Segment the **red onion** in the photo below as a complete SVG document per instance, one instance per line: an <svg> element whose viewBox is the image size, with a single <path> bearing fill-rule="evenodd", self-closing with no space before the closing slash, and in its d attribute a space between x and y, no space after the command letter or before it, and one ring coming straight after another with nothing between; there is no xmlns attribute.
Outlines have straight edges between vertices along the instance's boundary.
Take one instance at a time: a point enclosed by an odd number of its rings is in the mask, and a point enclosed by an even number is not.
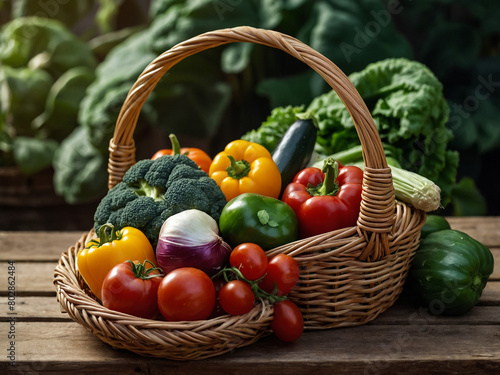
<svg viewBox="0 0 500 375"><path fill-rule="evenodd" d="M168 218L163 224L160 231L158 243L156 249L156 255L158 266L162 269L165 274L177 268L184 267L194 267L200 269L209 275L212 276L222 269L228 261L231 251L231 247L218 235L219 231L216 221L209 215L202 211L193 209L183 211Z"/></svg>

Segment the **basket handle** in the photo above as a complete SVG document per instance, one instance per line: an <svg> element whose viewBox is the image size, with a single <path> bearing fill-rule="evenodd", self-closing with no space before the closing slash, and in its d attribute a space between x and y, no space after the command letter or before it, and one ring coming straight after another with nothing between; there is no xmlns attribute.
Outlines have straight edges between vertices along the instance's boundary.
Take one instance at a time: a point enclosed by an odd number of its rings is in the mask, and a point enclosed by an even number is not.
<svg viewBox="0 0 500 375"><path fill-rule="evenodd" d="M109 149L110 153L108 168L109 178L108 187L111 188L121 181L126 170L135 163L135 148L133 135L141 108L163 75L172 67L186 57L208 49L234 42L247 42L264 45L282 50L303 62L316 71L336 92L348 110L352 118L361 143L365 165L361 208L358 220L358 232L366 238L368 245L359 259L378 259L389 253L388 234L394 224L395 216L395 199L391 171L387 164L381 140L368 108L352 83L347 77L335 64L318 52L293 37L274 31L244 26L234 28L211 31L197 36L178 44L159 56L148 65L138 78L127 95L118 117L113 137L110 141Z"/></svg>

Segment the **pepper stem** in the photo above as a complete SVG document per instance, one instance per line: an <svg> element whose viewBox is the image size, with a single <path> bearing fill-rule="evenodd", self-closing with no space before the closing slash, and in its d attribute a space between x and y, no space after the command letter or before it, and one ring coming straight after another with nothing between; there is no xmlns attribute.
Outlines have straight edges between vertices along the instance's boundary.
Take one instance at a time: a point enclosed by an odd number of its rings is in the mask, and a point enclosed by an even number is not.
<svg viewBox="0 0 500 375"><path fill-rule="evenodd" d="M236 179L240 179L248 175L248 174L250 170L250 164L245 160L236 161L233 156L232 156L228 154L227 156L232 164L226 169L229 177Z"/></svg>
<svg viewBox="0 0 500 375"><path fill-rule="evenodd" d="M338 162L331 158L327 158L324 163L322 171L325 175L324 181L320 184L314 187L310 186L307 187L307 192L312 196L321 196L328 195L333 196L337 194L339 189L339 185L336 181L339 174L339 167Z"/></svg>
<svg viewBox="0 0 500 375"><path fill-rule="evenodd" d="M99 247L107 243L122 239L122 234L119 230L115 230L114 225L107 223L102 225L99 229L98 234L99 239L94 239L89 242L86 247ZM109 229L109 234L108 232Z"/></svg>
<svg viewBox="0 0 500 375"><path fill-rule="evenodd" d="M173 134L173 133L169 135L169 138L171 142L172 147L173 155L177 155L180 154L180 150L181 150L180 144L175 134Z"/></svg>

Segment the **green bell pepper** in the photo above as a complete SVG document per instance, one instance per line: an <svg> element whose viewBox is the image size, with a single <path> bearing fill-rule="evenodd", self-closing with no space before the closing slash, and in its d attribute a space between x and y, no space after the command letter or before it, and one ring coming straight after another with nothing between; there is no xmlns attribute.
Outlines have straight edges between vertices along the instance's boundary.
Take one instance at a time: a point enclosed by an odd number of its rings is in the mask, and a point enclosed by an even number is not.
<svg viewBox="0 0 500 375"><path fill-rule="evenodd" d="M220 233L222 237L230 246L234 247L242 243L249 242L257 244L265 250L268 250L299 239L298 221L292 208L283 202L277 199L252 193L244 193L234 198L227 203L221 212L219 223Z"/></svg>

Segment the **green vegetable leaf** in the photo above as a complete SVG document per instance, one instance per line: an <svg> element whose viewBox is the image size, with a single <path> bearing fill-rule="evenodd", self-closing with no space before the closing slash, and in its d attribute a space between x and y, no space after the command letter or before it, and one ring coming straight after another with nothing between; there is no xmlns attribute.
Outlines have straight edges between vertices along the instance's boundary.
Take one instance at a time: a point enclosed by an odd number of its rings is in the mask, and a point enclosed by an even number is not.
<svg viewBox="0 0 500 375"><path fill-rule="evenodd" d="M469 69L474 65L481 48L482 38L479 30L472 28L467 24L455 22L442 22L429 30L429 35L426 39L421 51L422 55L421 59L427 64L438 77L444 76L450 71L457 71L458 68Z"/></svg>
<svg viewBox="0 0 500 375"><path fill-rule="evenodd" d="M270 220L268 223L269 226L272 227L278 227L279 225L276 221Z"/></svg>
<svg viewBox="0 0 500 375"><path fill-rule="evenodd" d="M360 72L353 73L349 77L368 106L383 142L392 145L403 168L419 174L431 180L441 187L443 203L449 202L448 192L454 186L459 154L448 152L449 142L453 136L451 130L446 128L449 110L448 105L443 95L441 83L424 64L402 58L400 59L388 59L369 65ZM318 152L327 155L359 145L359 140L351 117L336 93L333 90L314 99L308 109L316 116L319 125L318 140Z"/></svg>
<svg viewBox="0 0 500 375"><path fill-rule="evenodd" d="M46 110L32 121L32 128L38 131L43 130L58 140L62 140L76 127L77 115L81 101L85 94L85 90L94 79L94 74L92 69L85 67L75 67L63 73L51 88L48 94L45 109Z"/></svg>
<svg viewBox="0 0 500 375"><path fill-rule="evenodd" d="M46 18L53 18L64 23L67 26L71 26L75 24L84 17L90 14L97 1L95 0L79 1L43 1L21 0L16 0L13 9L13 18L27 17L32 16L42 16Z"/></svg>
<svg viewBox="0 0 500 375"><path fill-rule="evenodd" d="M241 73L248 65L250 61L251 57L252 50L254 49L254 44L248 43L239 43L237 44L232 44L226 47L222 53L221 59L222 69L227 73Z"/></svg>
<svg viewBox="0 0 500 375"><path fill-rule="evenodd" d="M95 67L96 62L88 46L57 20L40 17L23 17L12 20L4 26L0 35L0 63L17 68L28 66L32 69L43 69L55 77L72 67L79 66Z"/></svg>
<svg viewBox="0 0 500 375"><path fill-rule="evenodd" d="M257 212L257 215L261 224L264 225L268 224L270 217L269 218L269 213L265 210L261 210Z"/></svg>
<svg viewBox="0 0 500 375"><path fill-rule="evenodd" d="M80 203L94 200L105 195L107 190L107 158L91 144L88 129L80 126L75 129L61 144L55 153L53 162L54 172L54 186L56 193L64 197L68 203Z"/></svg>
<svg viewBox="0 0 500 375"><path fill-rule="evenodd" d="M263 209L263 210L258 211L257 214L259 220L262 225L268 225L271 227L277 227L280 225L275 221L270 219L269 213L267 211Z"/></svg>
<svg viewBox="0 0 500 375"><path fill-rule="evenodd" d="M289 77L281 78L270 78L259 83L256 90L258 94L268 98L270 103L271 107L275 108L280 106L285 107L290 105L293 106L299 106L309 102L311 97L313 97L313 88L311 87L312 77L316 73L313 71L307 71L307 72Z"/></svg>
<svg viewBox="0 0 500 375"><path fill-rule="evenodd" d="M487 214L487 205L485 199L477 188L473 179L464 176L453 188L452 195L453 215L458 216L483 216Z"/></svg>
<svg viewBox="0 0 500 375"><path fill-rule="evenodd" d="M78 122L90 130L90 139L93 145L105 153L114 129L119 112L128 92L137 78L145 67L158 56L151 52L150 43L151 45L150 35L144 30L132 36L110 52L106 58L97 68L95 81L88 88L86 94L82 101L78 117ZM147 104L141 113L149 111Z"/></svg>
<svg viewBox="0 0 500 375"><path fill-rule="evenodd" d="M50 139L41 139L19 136L13 139L13 151L16 164L21 171L26 175L30 175L49 167L52 163L53 156L58 146L58 142Z"/></svg>
<svg viewBox="0 0 500 375"><path fill-rule="evenodd" d="M45 101L48 94L53 83L53 78L46 72L42 70L32 70L26 67L17 69L7 66L2 66L0 72L0 100L6 121L6 126L12 134L23 136L34 136L36 132L31 126L32 120L44 111Z"/></svg>
<svg viewBox="0 0 500 375"><path fill-rule="evenodd" d="M394 26L393 20L401 11L401 7L394 9L388 6L383 2L376 0L365 0L353 2L348 2L341 0L332 0L328 1L315 1L312 13L308 19L300 39L305 40L310 46L323 54L338 65L343 71L348 72L358 71L362 69L369 63L392 57L401 57L412 58L413 54L409 43L397 30Z"/></svg>

